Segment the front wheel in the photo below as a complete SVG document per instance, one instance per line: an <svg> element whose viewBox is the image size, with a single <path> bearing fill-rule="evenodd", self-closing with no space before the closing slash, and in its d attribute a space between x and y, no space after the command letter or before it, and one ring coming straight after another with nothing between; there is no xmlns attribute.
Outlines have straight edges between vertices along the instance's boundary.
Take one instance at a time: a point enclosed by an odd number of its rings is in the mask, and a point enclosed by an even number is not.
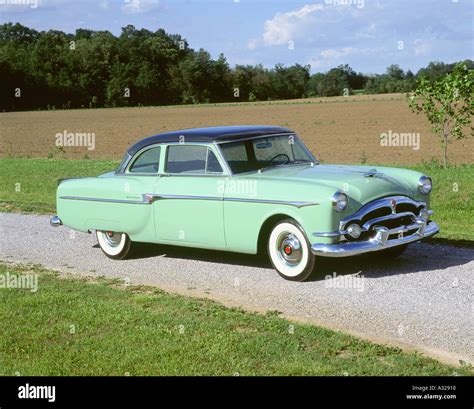
<svg viewBox="0 0 474 409"><path fill-rule="evenodd" d="M97 239L101 249L106 256L112 259L120 260L126 258L130 250L131 245L131 241L126 233L119 233L108 231L96 231Z"/></svg>
<svg viewBox="0 0 474 409"><path fill-rule="evenodd" d="M315 262L315 257L311 251L311 247L301 227L294 220L288 219L279 222L273 228L268 240L268 253L273 266L280 276L288 280L295 281L303 281L309 278L313 270Z"/></svg>

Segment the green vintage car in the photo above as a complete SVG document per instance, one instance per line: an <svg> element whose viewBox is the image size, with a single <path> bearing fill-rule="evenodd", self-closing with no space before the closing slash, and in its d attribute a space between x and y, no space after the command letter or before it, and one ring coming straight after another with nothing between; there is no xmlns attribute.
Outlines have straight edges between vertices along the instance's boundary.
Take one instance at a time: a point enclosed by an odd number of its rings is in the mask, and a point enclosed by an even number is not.
<svg viewBox="0 0 474 409"><path fill-rule="evenodd" d="M430 220L429 197L433 184L429 177L413 171L393 168L320 164L294 132L286 128L273 126L225 126L173 131L146 138L130 146L118 168L113 172L93 177L60 180L57 191L57 215L51 219L52 226L65 225L82 232L96 231L98 242L103 252L112 259L124 259L133 245L143 242L184 246L252 254L267 252L276 271L287 280L302 281L310 276L319 257L342 257L377 251L393 257L402 253L408 244L433 235L439 231L438 225Z"/></svg>

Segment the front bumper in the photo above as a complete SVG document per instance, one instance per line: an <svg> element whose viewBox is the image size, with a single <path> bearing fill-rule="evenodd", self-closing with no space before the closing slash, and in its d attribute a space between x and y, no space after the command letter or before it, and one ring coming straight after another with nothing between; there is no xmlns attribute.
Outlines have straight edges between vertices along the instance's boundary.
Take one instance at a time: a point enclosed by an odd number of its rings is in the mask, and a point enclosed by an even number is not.
<svg viewBox="0 0 474 409"><path fill-rule="evenodd" d="M313 255L329 257L342 257L353 256L370 252L378 251L415 242L434 235L439 232L439 227L436 222L431 221L430 223L424 226L422 224L416 233L406 236L400 236L395 239L387 239L392 232L384 227L378 227L374 236L368 240L362 241L347 242L335 244L322 244L316 243L311 246Z"/></svg>

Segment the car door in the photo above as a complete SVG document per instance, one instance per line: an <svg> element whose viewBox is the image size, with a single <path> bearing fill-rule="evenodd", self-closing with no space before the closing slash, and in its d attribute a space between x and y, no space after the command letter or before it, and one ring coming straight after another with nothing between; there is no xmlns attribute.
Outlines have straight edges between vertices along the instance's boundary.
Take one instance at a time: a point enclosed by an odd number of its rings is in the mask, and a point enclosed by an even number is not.
<svg viewBox="0 0 474 409"><path fill-rule="evenodd" d="M154 217L156 233L159 240L176 244L194 245L211 248L225 248L225 239L223 219L223 199L225 184L227 176L213 149L207 145L191 144L168 144L165 158L164 171L158 179L155 188Z"/></svg>

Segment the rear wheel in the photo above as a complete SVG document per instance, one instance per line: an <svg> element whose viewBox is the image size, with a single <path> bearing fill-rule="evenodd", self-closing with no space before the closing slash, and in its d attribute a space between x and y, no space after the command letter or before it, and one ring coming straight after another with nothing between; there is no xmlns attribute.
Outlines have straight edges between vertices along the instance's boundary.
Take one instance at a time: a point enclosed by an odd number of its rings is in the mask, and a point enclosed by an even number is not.
<svg viewBox="0 0 474 409"><path fill-rule="evenodd" d="M268 253L273 266L280 276L288 280L295 281L303 281L309 278L313 270L315 262L315 257L311 251L311 247L301 227L293 219L287 219L279 222L273 227L268 240Z"/></svg>
<svg viewBox="0 0 474 409"><path fill-rule="evenodd" d="M108 231L96 231L97 239L101 249L106 256L112 259L122 259L126 258L130 250L131 245L131 241L126 233L119 233Z"/></svg>

